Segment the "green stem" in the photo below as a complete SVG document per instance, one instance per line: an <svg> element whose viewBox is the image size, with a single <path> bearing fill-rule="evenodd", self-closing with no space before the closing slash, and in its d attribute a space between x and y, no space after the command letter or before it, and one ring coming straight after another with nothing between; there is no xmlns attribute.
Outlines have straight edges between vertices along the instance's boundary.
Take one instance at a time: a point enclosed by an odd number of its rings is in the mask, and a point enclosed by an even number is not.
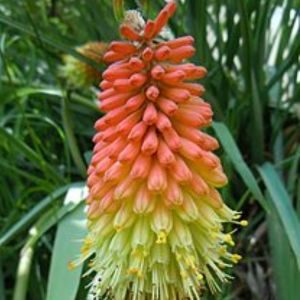
<svg viewBox="0 0 300 300"><path fill-rule="evenodd" d="M28 284L30 272L34 250L33 251L33 246L28 247L25 245L21 252L21 257L19 263L17 272L16 285L14 291L13 300L25 300L26 298Z"/></svg>
<svg viewBox="0 0 300 300"><path fill-rule="evenodd" d="M71 154L76 165L81 175L84 177L86 176L86 167L84 162L81 156L77 141L74 132L70 116L68 105L68 101L67 96L63 95L62 113L63 123L66 133L66 135L70 149Z"/></svg>
<svg viewBox="0 0 300 300"><path fill-rule="evenodd" d="M78 94L72 93L72 96L70 100L73 102L79 103L80 104L98 113L100 113L100 111L96 103L95 103L89 99L87 99Z"/></svg>

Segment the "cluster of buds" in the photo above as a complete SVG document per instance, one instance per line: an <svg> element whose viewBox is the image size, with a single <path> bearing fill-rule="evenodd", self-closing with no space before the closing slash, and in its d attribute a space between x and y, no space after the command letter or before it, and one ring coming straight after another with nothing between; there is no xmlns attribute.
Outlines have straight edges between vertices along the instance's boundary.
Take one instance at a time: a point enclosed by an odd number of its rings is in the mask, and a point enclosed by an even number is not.
<svg viewBox="0 0 300 300"><path fill-rule="evenodd" d="M96 69L92 66L86 63L79 60L71 55L63 55L63 61L64 63L59 70L62 77L64 77L68 83L72 86L81 87L88 87L95 83L99 82L101 78L101 73ZM100 42L90 42L76 48L76 51L93 61L97 64L103 64L103 56L107 48L107 44Z"/></svg>
<svg viewBox="0 0 300 300"><path fill-rule="evenodd" d="M206 69L184 61L195 54L192 37L187 36L167 41L156 41L156 37L176 10L176 3L171 1L162 10L154 21L148 20L140 31L129 24L120 25L120 33L127 41L111 42L103 59L109 66L102 76L100 100L101 110L107 114L94 124L97 132L94 138L95 145L88 173L89 196L87 200L89 225L89 233L82 248L82 257L90 260L90 272L97 272L90 291L97 299L104 294L119 300L131 299L136 300L199 299L203 288L207 285L212 292L219 291L219 282L226 282L229 278L224 269L241 260L240 255L230 253L229 248L234 242L230 233L225 233L223 224L227 222L246 225L246 221L238 221L239 215L224 204L217 189L227 183L219 158L211 152L219 147L217 140L201 130L211 124L213 115L210 105L201 98L204 92L203 86L190 81L203 78L206 74Z"/></svg>

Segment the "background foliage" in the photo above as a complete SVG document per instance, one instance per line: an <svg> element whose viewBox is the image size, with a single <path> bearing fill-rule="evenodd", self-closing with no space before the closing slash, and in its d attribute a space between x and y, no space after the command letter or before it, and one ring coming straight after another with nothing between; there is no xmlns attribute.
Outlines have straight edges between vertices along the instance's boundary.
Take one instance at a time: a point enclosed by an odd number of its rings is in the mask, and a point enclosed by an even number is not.
<svg viewBox="0 0 300 300"><path fill-rule="evenodd" d="M104 68L74 50L76 46L92 41L108 41L118 38L118 23L115 17L122 16L122 1L96 0L13 0L0 0L0 140L0 299L60 300L85 299L87 278L79 282L81 270L66 272L67 263L79 250L79 241L84 235L84 219L83 208L85 169L92 147L93 124L100 114L95 101L97 87L74 87L59 75L63 54L68 54L100 70ZM206 99L212 104L215 114L214 132L223 145L219 153L231 182L222 192L230 207L243 211L250 224L247 228L237 233L237 248L244 256L242 263L233 271L235 279L224 287L222 296L205 295L206 299L264 299L297 300L300 294L300 180L299 176L300 96L300 8L299 1L283 0L239 0L233 1L181 0L178 10L170 25L170 32L177 36L188 34L195 36L197 51L194 61L208 68L209 74L204 83L206 87ZM162 6L164 1L126 0L125 9L139 7L146 16L153 17Z"/></svg>

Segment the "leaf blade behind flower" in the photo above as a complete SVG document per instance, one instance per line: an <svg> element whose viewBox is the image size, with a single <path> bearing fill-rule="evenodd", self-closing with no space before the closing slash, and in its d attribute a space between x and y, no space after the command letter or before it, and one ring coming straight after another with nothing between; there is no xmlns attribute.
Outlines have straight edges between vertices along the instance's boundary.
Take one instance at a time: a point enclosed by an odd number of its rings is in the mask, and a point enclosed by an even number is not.
<svg viewBox="0 0 300 300"><path fill-rule="evenodd" d="M271 164L267 162L260 167L258 169L265 184L270 195L270 199L275 208L284 229L289 241L292 250L295 256L298 266L299 271L300 269L300 234L299 236L300 228L300 223L298 218L293 208L291 200L283 184L274 168Z"/></svg>
<svg viewBox="0 0 300 300"><path fill-rule="evenodd" d="M68 263L80 254L80 250L81 244L79 240L83 239L86 234L85 221L85 216L82 205L78 205L75 210L66 216L58 225L53 251L48 283L47 300L59 299L70 300L75 300L80 281L82 266L80 266L74 270L71 271L67 269ZM81 186L69 189L69 190L65 199L65 205L67 205L71 202L78 203L86 197L86 189Z"/></svg>
<svg viewBox="0 0 300 300"><path fill-rule="evenodd" d="M266 201L257 183L253 174L250 169L247 165L242 157L240 152L231 134L225 124L218 122L213 122L212 126L216 133L226 153L231 160L236 170L239 174L243 180L245 184L249 189L255 198L266 211L268 211L268 206Z"/></svg>

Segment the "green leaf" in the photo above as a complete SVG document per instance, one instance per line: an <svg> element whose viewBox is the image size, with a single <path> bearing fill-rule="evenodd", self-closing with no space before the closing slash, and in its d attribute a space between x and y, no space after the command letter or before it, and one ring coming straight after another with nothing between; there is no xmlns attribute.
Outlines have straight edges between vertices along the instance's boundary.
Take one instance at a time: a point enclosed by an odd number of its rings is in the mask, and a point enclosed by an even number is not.
<svg viewBox="0 0 300 300"><path fill-rule="evenodd" d="M101 72L102 68L94 61L83 55L77 51L69 47L60 41L56 40L58 39L49 38L46 34L39 32L39 35L37 36L36 32L35 32L28 27L28 26L17 21L9 18L1 14L0 19L0 23L3 23L9 26L18 30L23 33L27 34L34 37L48 45L49 45L54 48L69 54L73 56L79 60L89 65L90 65L96 69Z"/></svg>
<svg viewBox="0 0 300 300"><path fill-rule="evenodd" d="M75 300L79 285L82 268L81 266L72 271L67 269L68 262L80 254L81 241L86 234L86 218L83 209L83 205L79 205L76 209L69 214L59 223L56 235L51 263L49 279L48 283L47 300L59 299L70 300ZM79 187L75 188L71 188L68 193L65 199L65 204L72 203L78 203L86 197L86 189L83 187Z"/></svg>
<svg viewBox="0 0 300 300"><path fill-rule="evenodd" d="M71 154L76 165L82 177L86 177L86 167L81 155L77 140L74 132L72 120L71 113L69 109L69 100L66 94L64 98L63 96L62 115L63 123L66 134L67 139Z"/></svg>
<svg viewBox="0 0 300 300"><path fill-rule="evenodd" d="M287 188L289 192L293 192L295 189L297 183L297 179L299 176L299 171L300 153L300 146L297 151L296 149L296 153L289 170L289 174L287 184Z"/></svg>
<svg viewBox="0 0 300 300"><path fill-rule="evenodd" d="M123 19L124 15L124 1L122 0L113 0L113 5L114 15L117 21L119 22Z"/></svg>
<svg viewBox="0 0 300 300"><path fill-rule="evenodd" d="M37 94L40 95L51 96L55 96L61 98L65 96L63 90L55 87L49 86L26 86L16 87L13 92L8 98L11 101L13 101L15 97L20 97L20 98L28 96ZM70 97L70 101L78 103L99 113L99 109L96 103L92 101L92 100L88 98L73 92L69 97Z"/></svg>
<svg viewBox="0 0 300 300"><path fill-rule="evenodd" d="M34 94L38 94L50 96L55 96L62 97L62 94L60 90L54 87L40 87L26 86L24 87L16 88L13 96L16 97L23 97Z"/></svg>
<svg viewBox="0 0 300 300"><path fill-rule="evenodd" d="M79 205L80 201L84 199L85 193L84 185L81 183L75 183L69 190L63 206L55 206L42 215L32 228L29 231L29 237L26 243L21 252L17 274L16 285L15 287L13 300L25 300L27 292L31 266L34 253L35 246L37 242L41 237L47 231L67 215L72 213L81 207L81 211L83 207ZM77 197L70 197L76 193Z"/></svg>
<svg viewBox="0 0 300 300"><path fill-rule="evenodd" d="M151 6L150 1L151 0L140 0L138 1L137 2L137 3L144 13L144 14L148 20L150 13Z"/></svg>
<svg viewBox="0 0 300 300"><path fill-rule="evenodd" d="M250 100L252 107L252 113L251 124L248 125L253 127L251 127L251 132L252 138L256 142L251 144L252 157L255 162L259 163L263 160L264 146L264 128L262 102L259 86L257 81L257 77L253 69L254 62L253 51L254 53L253 40L253 35L251 29L251 25L249 13L247 9L247 3L243 0L238 0L238 8L241 20L240 24L241 26L242 39L243 41L241 48L242 57L242 69L244 72L246 91L246 97Z"/></svg>
<svg viewBox="0 0 300 300"><path fill-rule="evenodd" d="M269 196L267 200L270 200L270 214L268 214L267 223L270 246L272 255L271 259L272 265L272 271L275 283L275 293L278 300L284 300L297 299L300 292L300 285L298 284L300 281L300 274L295 257L293 255L290 244L277 212L276 208Z"/></svg>
<svg viewBox="0 0 300 300"><path fill-rule="evenodd" d="M22 230L29 226L30 223L46 208L58 198L64 194L68 189L74 185L76 186L79 183L73 183L75 184L70 184L62 187L56 190L55 191L44 198L37 204L36 204L32 210L31 210L26 214L16 223L6 232L0 237L0 247L7 243L10 240L18 233Z"/></svg>
<svg viewBox="0 0 300 300"><path fill-rule="evenodd" d="M253 174L247 165L242 157L240 152L231 134L225 124L217 122L214 122L212 126L216 133L225 151L231 160L237 172L239 173L245 184L249 189L254 197L267 212L268 206L262 193L259 187Z"/></svg>
<svg viewBox="0 0 300 300"><path fill-rule="evenodd" d="M273 85L281 79L284 73L288 71L291 67L292 66L296 64L298 59L299 59L300 45L300 40L299 38L295 38L293 44L289 47L289 51L288 55L279 66L276 71L272 78L269 81L266 86L266 89L270 89Z"/></svg>
<svg viewBox="0 0 300 300"><path fill-rule="evenodd" d="M5 139L14 146L13 147L18 149L23 154L31 161L47 174L51 175L51 178L55 179L59 182L60 182L64 181L63 177L59 174L58 173L56 169L54 168L49 164L45 163L45 161L43 157L42 157L36 152L26 144L18 138L15 135L4 128L0 127L0 137L3 141Z"/></svg>
<svg viewBox="0 0 300 300"><path fill-rule="evenodd" d="M293 208L291 200L286 190L275 169L270 163L265 163L264 165L258 168L262 178L265 184L270 195L270 199L274 205L289 241L292 250L295 256L298 266L300 271L300 225L299 220L294 209Z"/></svg>
<svg viewBox="0 0 300 300"><path fill-rule="evenodd" d="M201 1L188 1L189 13L189 19L191 28L190 29L195 39L196 48L198 52L197 59L197 64L199 61L208 63L208 58L210 55L206 38L207 34L207 21L208 17L207 14L207 10L208 0L203 0ZM197 22L192 22L193 20L197 20Z"/></svg>

